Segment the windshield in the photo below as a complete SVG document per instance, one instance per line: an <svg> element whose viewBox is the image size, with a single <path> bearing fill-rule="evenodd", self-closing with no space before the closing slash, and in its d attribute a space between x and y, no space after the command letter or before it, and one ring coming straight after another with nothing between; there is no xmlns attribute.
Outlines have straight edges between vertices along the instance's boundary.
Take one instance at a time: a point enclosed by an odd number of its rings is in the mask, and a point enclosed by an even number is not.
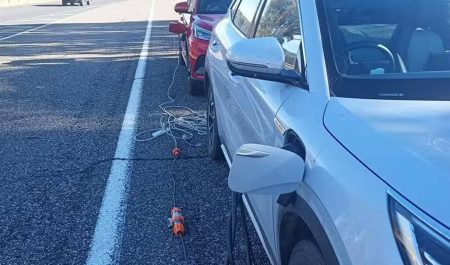
<svg viewBox="0 0 450 265"><path fill-rule="evenodd" d="M200 1L199 12L197 13L204 14L225 14L227 11L232 0L202 0Z"/></svg>
<svg viewBox="0 0 450 265"><path fill-rule="evenodd" d="M322 34L325 28L329 45L324 44L329 50L328 64L332 63L333 70L337 73L334 94L355 97L374 97L416 99L435 99L440 100L450 98L450 19L450 0L380 0L376 1L358 0L323 0L323 10L325 19L321 20Z"/></svg>

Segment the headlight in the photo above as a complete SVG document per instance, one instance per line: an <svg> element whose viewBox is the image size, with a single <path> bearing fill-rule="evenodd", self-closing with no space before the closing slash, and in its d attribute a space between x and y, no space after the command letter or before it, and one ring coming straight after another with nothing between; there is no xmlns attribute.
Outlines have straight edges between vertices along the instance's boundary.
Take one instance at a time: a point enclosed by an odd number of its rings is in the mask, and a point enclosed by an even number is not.
<svg viewBox="0 0 450 265"><path fill-rule="evenodd" d="M211 31L209 31L200 27L199 26L194 24L193 26L193 30L194 34L195 37L200 39L209 41L211 37Z"/></svg>
<svg viewBox="0 0 450 265"><path fill-rule="evenodd" d="M401 204L391 197L390 199L391 217L395 236L405 264L412 265L439 265L450 264L450 238L442 232L437 231L437 229L432 227L423 220L414 215L410 212Z"/></svg>

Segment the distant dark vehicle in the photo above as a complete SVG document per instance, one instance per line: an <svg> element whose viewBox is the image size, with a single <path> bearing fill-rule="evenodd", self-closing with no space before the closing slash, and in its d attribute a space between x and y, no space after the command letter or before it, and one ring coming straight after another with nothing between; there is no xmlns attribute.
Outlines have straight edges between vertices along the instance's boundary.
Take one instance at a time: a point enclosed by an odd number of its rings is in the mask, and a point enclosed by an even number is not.
<svg viewBox="0 0 450 265"><path fill-rule="evenodd" d="M91 1L89 0L62 0L62 4L63 6L67 6L68 4L75 5L75 3L77 3L81 6L84 6L84 4L90 5L91 3Z"/></svg>

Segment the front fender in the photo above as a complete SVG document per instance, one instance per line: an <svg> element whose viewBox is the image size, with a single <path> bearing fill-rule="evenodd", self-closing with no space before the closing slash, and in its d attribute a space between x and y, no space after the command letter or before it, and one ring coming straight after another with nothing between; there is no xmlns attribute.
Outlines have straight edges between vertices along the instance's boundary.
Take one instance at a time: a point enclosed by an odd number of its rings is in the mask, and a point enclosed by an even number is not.
<svg viewBox="0 0 450 265"><path fill-rule="evenodd" d="M350 261L342 241L332 221L325 208L322 204L320 200L310 187L306 183L302 183L297 192L297 195L292 203L285 207L279 207L278 219L277 222L280 253L280 260L282 265L288 264L289 255L284 248L289 247L285 245L282 231L286 228L282 222L285 217L289 215L294 215L300 218L309 229L326 259L326 264L331 265L346 264L350 264Z"/></svg>

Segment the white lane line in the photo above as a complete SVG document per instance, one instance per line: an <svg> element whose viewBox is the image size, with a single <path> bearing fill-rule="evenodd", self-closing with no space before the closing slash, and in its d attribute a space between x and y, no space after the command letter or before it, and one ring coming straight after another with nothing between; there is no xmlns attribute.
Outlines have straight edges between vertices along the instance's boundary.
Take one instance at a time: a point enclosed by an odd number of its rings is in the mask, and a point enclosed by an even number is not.
<svg viewBox="0 0 450 265"><path fill-rule="evenodd" d="M73 12L76 12L76 10L71 10L67 11L68 10L64 11L48 14L35 16L24 18L17 19L6 21L1 21L2 24L0 25L5 26L5 24L8 24L13 22L17 22L28 21L34 19L45 17L53 16L56 15L60 15Z"/></svg>
<svg viewBox="0 0 450 265"><path fill-rule="evenodd" d="M62 19L56 20L46 24L23 31L6 37L0 38L0 41L2 41L18 36L34 31L51 25L73 18L82 14L83 14L88 11L91 11L98 8L103 7L101 6L96 6L98 7L91 8L87 10L77 14L66 17Z"/></svg>
<svg viewBox="0 0 450 265"><path fill-rule="evenodd" d="M115 159L112 164L103 199L96 225L95 230L86 264L89 265L98 265L117 264L120 251L120 246L122 238L122 229L124 225L129 181L132 170L133 163L130 159L132 158L135 144L134 138L141 99L141 93L143 88L145 73L150 46L150 41L155 0L152 0L148 23L143 44L133 82L125 115L115 153Z"/></svg>

